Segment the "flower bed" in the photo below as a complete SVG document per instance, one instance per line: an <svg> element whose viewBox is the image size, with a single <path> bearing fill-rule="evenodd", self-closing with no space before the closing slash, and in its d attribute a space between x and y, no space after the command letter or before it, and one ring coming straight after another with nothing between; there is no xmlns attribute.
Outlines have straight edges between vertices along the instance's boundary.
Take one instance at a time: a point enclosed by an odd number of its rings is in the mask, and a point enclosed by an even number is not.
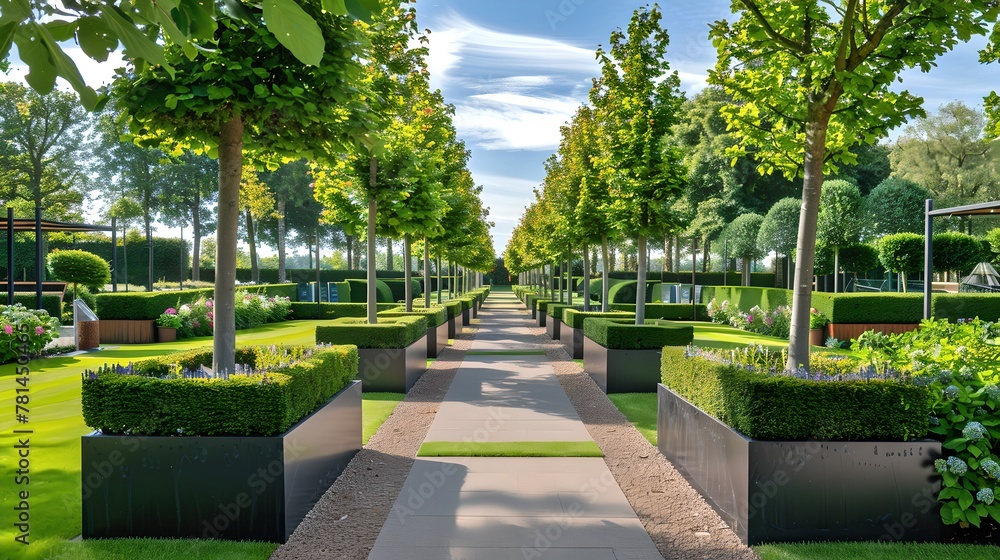
<svg viewBox="0 0 1000 560"><path fill-rule="evenodd" d="M23 355L37 355L51 341L59 337L59 318L51 317L46 310L29 310L19 303L12 305L0 305L0 353L0 363L6 363L17 359Z"/></svg>

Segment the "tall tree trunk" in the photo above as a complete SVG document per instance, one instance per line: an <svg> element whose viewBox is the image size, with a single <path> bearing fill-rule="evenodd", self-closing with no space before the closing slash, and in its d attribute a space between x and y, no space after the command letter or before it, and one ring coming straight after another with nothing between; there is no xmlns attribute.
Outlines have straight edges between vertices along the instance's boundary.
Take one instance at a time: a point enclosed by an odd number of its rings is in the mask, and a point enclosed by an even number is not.
<svg viewBox="0 0 1000 560"><path fill-rule="evenodd" d="M709 264L710 252L710 243L711 243L708 239L704 239L703 242L702 269L702 273L707 273Z"/></svg>
<svg viewBox="0 0 1000 560"><path fill-rule="evenodd" d="M251 271L251 281L254 283L259 283L259 264L257 255L254 224L252 214L250 210L246 210L246 225L248 237L248 242L250 255ZM319 258L317 255L317 261Z"/></svg>
<svg viewBox="0 0 1000 560"><path fill-rule="evenodd" d="M276 209L279 216L277 219L277 245L278 267L278 282L283 283L287 281L286 264L286 244L285 240L286 232L285 212L286 208L286 201L284 197L280 197L277 201L277 205Z"/></svg>
<svg viewBox="0 0 1000 560"><path fill-rule="evenodd" d="M567 269L567 305L573 305L573 291L574 287L573 285L572 262L572 253L570 247L570 255L567 259L566 263Z"/></svg>
<svg viewBox="0 0 1000 560"><path fill-rule="evenodd" d="M667 273L673 273L672 252L672 237L669 235L664 235L664 240L663 272Z"/></svg>
<svg viewBox="0 0 1000 560"><path fill-rule="evenodd" d="M583 296L583 307L585 312L589 311L590 307L590 264L589 247L585 243L583 246L583 263L584 273L582 298Z"/></svg>
<svg viewBox="0 0 1000 560"><path fill-rule="evenodd" d="M816 229L823 175L823 163L825 156L825 142L829 118L838 96L830 96L825 101L826 106L810 108L809 122L806 128L806 143L802 200L797 241L797 259L795 271L789 348L786 369L792 371L802 367L809 369L809 325L811 302L811 291L814 272Z"/></svg>
<svg viewBox="0 0 1000 560"><path fill-rule="evenodd" d="M370 170L368 208L367 239L367 316L369 324L377 324L376 255L376 222L377 210L374 190L376 186L377 165L377 159L373 156L370 160Z"/></svg>
<svg viewBox="0 0 1000 560"><path fill-rule="evenodd" d="M840 270L839 263L839 246L834 246L834 269L834 293L838 293L839 291Z"/></svg>
<svg viewBox="0 0 1000 560"><path fill-rule="evenodd" d="M386 237L387 253L387 271L394 271L393 254L393 239Z"/></svg>
<svg viewBox="0 0 1000 560"><path fill-rule="evenodd" d="M194 208L192 214L193 244L192 281L200 281L200 261L201 239L200 204L200 192L196 189L194 197Z"/></svg>
<svg viewBox="0 0 1000 560"><path fill-rule="evenodd" d="M675 236L673 239L674 257L675 262L674 271L680 273L681 271L681 241L679 236Z"/></svg>
<svg viewBox="0 0 1000 560"><path fill-rule="evenodd" d="M429 243L425 235L424 237L424 244L423 263L424 271L423 269L424 281L424 292L425 296L424 300L425 304L424 303L425 308L430 308L431 302L430 268L429 255Z"/></svg>
<svg viewBox="0 0 1000 560"><path fill-rule="evenodd" d="M154 276L154 257L153 252L154 250L151 223L151 219L147 216L145 220L145 234L147 246L147 263L148 267L147 278L147 292L153 292Z"/></svg>
<svg viewBox="0 0 1000 560"><path fill-rule="evenodd" d="M750 267L751 259L744 256L741 260L742 285L746 286L750 286Z"/></svg>
<svg viewBox="0 0 1000 560"><path fill-rule="evenodd" d="M601 310L605 313L609 311L609 273L610 269L609 260L609 246L607 236L602 236L602 262L603 266L602 275L602 287Z"/></svg>
<svg viewBox="0 0 1000 560"><path fill-rule="evenodd" d="M346 234L347 260L347 269L353 269L353 237Z"/></svg>
<svg viewBox="0 0 1000 560"><path fill-rule="evenodd" d="M639 234L637 240L637 283L636 306L636 324L640 325L644 324L645 312L647 261L646 256L646 235Z"/></svg>
<svg viewBox="0 0 1000 560"><path fill-rule="evenodd" d="M244 123L239 115L234 115L221 127L219 149L219 180L216 273L214 291L214 337L213 344L214 356L213 365L216 372L235 372L235 286L239 209L239 190L241 178Z"/></svg>
<svg viewBox="0 0 1000 560"><path fill-rule="evenodd" d="M441 305L442 301L442 265L440 253L436 255L436 272L437 280L436 301L437 305Z"/></svg>
<svg viewBox="0 0 1000 560"><path fill-rule="evenodd" d="M405 308L406 312L412 312L413 308L413 297L411 281L412 279L411 242L410 234L404 235L404 253L403 257L405 270L404 269L405 295Z"/></svg>

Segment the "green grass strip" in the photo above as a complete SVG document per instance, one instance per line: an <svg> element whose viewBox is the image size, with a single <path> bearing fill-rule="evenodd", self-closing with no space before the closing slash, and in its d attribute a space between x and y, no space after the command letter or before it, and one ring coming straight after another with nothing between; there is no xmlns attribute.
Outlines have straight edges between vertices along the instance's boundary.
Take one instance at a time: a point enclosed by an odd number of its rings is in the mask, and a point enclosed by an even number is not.
<svg viewBox="0 0 1000 560"><path fill-rule="evenodd" d="M936 560L992 560L997 558L997 548L993 546L958 544L883 542L829 542L825 543L781 544L771 544L753 547L763 560L862 560L867 559L890 560L911 560L915 558L932 558Z"/></svg>
<svg viewBox="0 0 1000 560"><path fill-rule="evenodd" d="M279 545L271 543L218 541L186 539L100 539L77 542L60 543L57 547L59 558L72 558L76 560L132 560L138 558L146 560L170 560L180 558L192 560L267 560Z"/></svg>
<svg viewBox="0 0 1000 560"><path fill-rule="evenodd" d="M417 455L427 457L603 457L603 453L594 441L560 442L530 442L426 442L421 445Z"/></svg>
<svg viewBox="0 0 1000 560"><path fill-rule="evenodd" d="M606 395L611 401L652 445L657 446L657 393L615 393Z"/></svg>
<svg viewBox="0 0 1000 560"><path fill-rule="evenodd" d="M466 351L466 355L482 355L486 356L491 355L544 355L546 354L545 350L471 350Z"/></svg>
<svg viewBox="0 0 1000 560"><path fill-rule="evenodd" d="M405 394L399 393L377 392L363 393L362 400L362 415L363 421L362 444L365 445L369 440L392 413L397 405L405 398Z"/></svg>

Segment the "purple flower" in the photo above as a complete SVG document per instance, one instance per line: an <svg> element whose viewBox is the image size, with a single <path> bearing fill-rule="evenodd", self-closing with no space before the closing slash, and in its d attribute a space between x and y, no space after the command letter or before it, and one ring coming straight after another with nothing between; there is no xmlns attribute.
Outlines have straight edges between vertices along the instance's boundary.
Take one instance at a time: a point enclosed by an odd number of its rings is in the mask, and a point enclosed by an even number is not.
<svg viewBox="0 0 1000 560"><path fill-rule="evenodd" d="M44 334L44 328L41 326L37 326L36 325L35 330L36 335L40 335Z"/></svg>
<svg viewBox="0 0 1000 560"><path fill-rule="evenodd" d="M177 314L177 310L176 309L171 307L166 309L165 314L170 315L175 315Z"/></svg>
<svg viewBox="0 0 1000 560"><path fill-rule="evenodd" d="M747 323L752 323L754 319L753 316L754 315L748 315L746 321L747 319Z"/></svg>
<svg viewBox="0 0 1000 560"><path fill-rule="evenodd" d="M768 327L772 326L774 322L772 318L768 316L766 316L763 321Z"/></svg>

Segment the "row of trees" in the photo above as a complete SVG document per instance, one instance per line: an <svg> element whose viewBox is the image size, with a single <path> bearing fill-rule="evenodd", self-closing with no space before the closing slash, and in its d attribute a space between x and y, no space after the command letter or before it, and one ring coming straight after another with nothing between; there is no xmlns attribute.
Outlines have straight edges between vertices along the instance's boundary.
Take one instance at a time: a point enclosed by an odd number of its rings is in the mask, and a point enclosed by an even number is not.
<svg viewBox="0 0 1000 560"><path fill-rule="evenodd" d="M793 193L785 188L801 178L797 217L790 203L783 204L782 224L798 224L793 243L796 262L788 369L808 365L808 328L818 231L823 231L837 254L845 239L860 235L829 212L819 216L825 177L834 176L875 187L889 171L878 161L887 148L875 145L889 130L923 114L922 99L891 87L905 68L929 69L936 58L973 35L986 33L997 18L997 5L985 0L946 6L897 0L882 2L839 1L739 0L732 3L736 21L716 21L710 32L719 60L708 81L717 88L705 91L684 118L656 112L656 108L682 109L682 99L663 59L667 34L658 28L658 8L637 10L627 32L612 33L611 57L597 51L604 68L592 91L590 102L564 130L562 143L534 205L528 208L504 255L512 271L529 271L568 251L572 243L594 242L587 229L597 226L602 237L628 236L637 238L639 279L644 280L645 235L674 236L676 249L684 237L700 241L705 250L726 224L752 245L764 216L736 218L757 199L772 197L772 203ZM943 121L968 122L953 105L943 108L948 118L919 121L898 141L898 154L891 161L897 176L919 182L948 203L997 194L986 173L976 180L976 189L966 183L966 165L991 155L989 150L976 150L974 126L953 126ZM573 164L574 140L586 134L585 114L593 115L587 165ZM569 233L558 243L539 236L553 213ZM830 187L826 200L843 210L852 200L840 200L844 190ZM992 46L983 52L983 60L997 60L998 51ZM944 140L929 131L934 128L953 128ZM643 320L642 297L637 304L637 323ZM936 145L934 158L921 149ZM628 84L627 93L619 94L617 84ZM782 179L766 179L777 172ZM1000 114L995 104L987 110Z"/></svg>

